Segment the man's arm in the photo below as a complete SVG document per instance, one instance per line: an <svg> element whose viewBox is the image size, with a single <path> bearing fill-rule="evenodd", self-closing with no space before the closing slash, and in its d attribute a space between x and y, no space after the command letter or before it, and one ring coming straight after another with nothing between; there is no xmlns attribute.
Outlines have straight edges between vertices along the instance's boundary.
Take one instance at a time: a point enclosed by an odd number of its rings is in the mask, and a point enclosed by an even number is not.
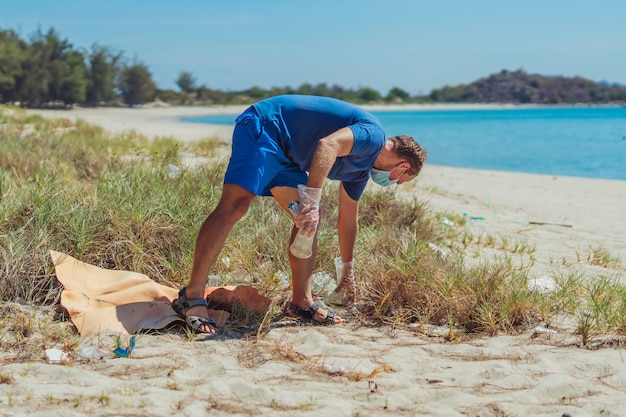
<svg viewBox="0 0 626 417"><path fill-rule="evenodd" d="M313 188L322 188L324 181L333 165L338 157L345 156L351 152L354 142L354 134L350 128L345 127L327 136L319 141L309 169L309 176L307 186Z"/></svg>
<svg viewBox="0 0 626 417"><path fill-rule="evenodd" d="M358 201L352 200L344 189L343 183L341 183L339 193L339 205L338 230L340 251L342 263L340 268L341 274L337 288L332 293L342 294L340 304L347 306L353 304L356 300L356 282L354 274L354 263L353 259L355 243L358 229L358 221L357 217L358 207Z"/></svg>
<svg viewBox="0 0 626 417"><path fill-rule="evenodd" d="M338 130L331 134L321 139L318 143L309 168L309 174L307 183L305 189L300 190L301 204L298 214L294 220L297 226L304 231L306 236L312 236L316 231L319 224L319 201L321 197L321 190L324 182L337 158L338 157L348 155L352 149L354 141L354 135L351 129L347 127Z"/></svg>

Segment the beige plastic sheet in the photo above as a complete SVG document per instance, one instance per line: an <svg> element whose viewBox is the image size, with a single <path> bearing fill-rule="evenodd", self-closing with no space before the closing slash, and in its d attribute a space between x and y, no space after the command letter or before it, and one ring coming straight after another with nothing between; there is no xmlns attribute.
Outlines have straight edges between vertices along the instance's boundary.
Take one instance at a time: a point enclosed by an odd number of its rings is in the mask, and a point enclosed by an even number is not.
<svg viewBox="0 0 626 417"><path fill-rule="evenodd" d="M159 284L145 275L134 272L103 269L80 261L66 254L51 250L50 254L55 267L57 278L64 287L61 296L61 304L68 312L72 321L82 336L93 336L105 331L132 334L140 330L161 329L174 322L183 320L171 308L171 301L179 296L177 289ZM225 309L229 309L236 304L257 313L264 313L269 307L272 300L263 296L254 288L245 286L208 287L205 294L210 301L218 304ZM230 316L226 310L209 310L209 314L217 323L221 327Z"/></svg>

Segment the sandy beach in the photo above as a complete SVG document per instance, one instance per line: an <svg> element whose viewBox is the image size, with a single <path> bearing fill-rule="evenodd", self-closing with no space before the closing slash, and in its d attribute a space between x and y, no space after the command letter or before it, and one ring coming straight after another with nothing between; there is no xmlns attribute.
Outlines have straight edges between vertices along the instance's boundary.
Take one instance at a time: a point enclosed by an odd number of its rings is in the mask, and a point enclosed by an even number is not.
<svg viewBox="0 0 626 417"><path fill-rule="evenodd" d="M278 327L260 338L234 337L224 334L217 337L200 336L192 341L170 334L141 334L131 358L108 358L64 364L3 362L0 373L13 376L12 384L0 383L0 416L252 416L468 416L477 417L532 416L626 416L626 356L620 346L587 349L580 346L576 335L565 324L554 334L537 334L531 330L525 334L463 337L451 342L410 328L362 327L350 322L339 327ZM514 241L520 239L535 247L530 274L542 282L554 271L562 268L586 274L612 277L626 283L626 222L623 215L626 204L626 181L605 180L487 171L427 165L415 182L400 186L403 195L423 199L431 209L451 216L464 216L472 233L489 235ZM32 110L28 112L95 123L116 134L134 130L151 137L170 136L185 142L213 136L228 143L233 127L178 122L179 117L209 114L233 114L245 109L241 107L180 107L81 109L68 111ZM601 248L622 261L619 268L605 268L584 261L590 253ZM498 253L496 249L479 254L482 259ZM83 340L84 345L98 345L98 338Z"/></svg>

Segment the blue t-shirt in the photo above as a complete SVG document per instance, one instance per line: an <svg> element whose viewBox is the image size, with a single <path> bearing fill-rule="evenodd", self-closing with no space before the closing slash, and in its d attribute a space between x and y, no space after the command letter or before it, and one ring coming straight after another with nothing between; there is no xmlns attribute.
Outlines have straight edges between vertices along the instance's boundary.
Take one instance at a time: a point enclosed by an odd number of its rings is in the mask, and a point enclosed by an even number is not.
<svg viewBox="0 0 626 417"><path fill-rule="evenodd" d="M333 98L299 95L282 95L263 100L253 106L263 122L264 128L272 131L271 136L276 139L287 157L304 171L308 172L319 140L344 127L350 128L354 135L354 145L349 155L337 158L329 173L328 178L342 181L349 196L355 200L359 199L370 176L370 171L378 155L385 144L386 136L379 121L371 114L354 105Z"/></svg>

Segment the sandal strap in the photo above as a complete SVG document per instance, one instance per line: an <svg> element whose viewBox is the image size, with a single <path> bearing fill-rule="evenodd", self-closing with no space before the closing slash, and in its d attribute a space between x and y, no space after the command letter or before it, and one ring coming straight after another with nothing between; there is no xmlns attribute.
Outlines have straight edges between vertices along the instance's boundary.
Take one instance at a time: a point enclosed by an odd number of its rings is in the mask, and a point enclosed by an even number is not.
<svg viewBox="0 0 626 417"><path fill-rule="evenodd" d="M327 311L327 314L325 319L320 322L320 323L325 324L334 324L335 312L331 311Z"/></svg>
<svg viewBox="0 0 626 417"><path fill-rule="evenodd" d="M186 319L186 313L189 309L194 307L201 306L208 308L208 304L207 300L202 298L190 299L186 298L186 287L183 287L179 292L179 297L171 302L172 307L182 318Z"/></svg>
<svg viewBox="0 0 626 417"><path fill-rule="evenodd" d="M193 307L202 306L208 308L208 302L204 299L185 299L182 303L182 304L184 308L185 312L189 309Z"/></svg>
<svg viewBox="0 0 626 417"><path fill-rule="evenodd" d="M313 314L310 309L311 308L304 309L292 303L289 303L289 311L293 312L297 317L305 318L308 319L312 319L312 314Z"/></svg>
<svg viewBox="0 0 626 417"><path fill-rule="evenodd" d="M318 299L306 310L308 310L314 315L319 309L324 307L321 301Z"/></svg>
<svg viewBox="0 0 626 417"><path fill-rule="evenodd" d="M315 313L321 308L325 308L324 304L320 300L316 300L311 306L305 309L301 308L297 306L292 303L289 303L289 310L298 318L305 319L315 324L324 325L334 324L334 320L336 313L332 311L327 310L325 319L318 321L314 319Z"/></svg>

